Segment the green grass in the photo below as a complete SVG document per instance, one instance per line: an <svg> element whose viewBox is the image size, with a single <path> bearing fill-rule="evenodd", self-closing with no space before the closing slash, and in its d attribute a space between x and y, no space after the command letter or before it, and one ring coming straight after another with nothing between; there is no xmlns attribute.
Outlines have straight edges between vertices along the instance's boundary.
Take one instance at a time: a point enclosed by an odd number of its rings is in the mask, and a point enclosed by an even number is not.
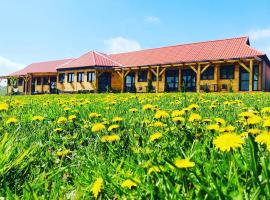
<svg viewBox="0 0 270 200"><path fill-rule="evenodd" d="M270 114L260 112L263 108L270 107L270 94L266 93L246 94L189 94L174 93L170 94L108 94L72 95L55 95L0 97L0 102L8 104L10 109L0 112L0 196L9 199L17 198L28 199L94 199L91 189L98 176L103 179L103 185L98 195L99 199L205 199L266 199L270 198L269 169L269 153L265 145L255 142L257 134L246 134L252 129L258 129L258 135L270 131L264 125ZM228 152L222 152L213 145L213 140L224 133L229 124L235 128L234 133L242 137L243 145ZM253 125L247 124L238 116L241 112L254 110L261 120ZM199 108L190 109L182 116L186 121L179 124L173 122L172 111L185 109L195 103ZM178 168L174 162L176 158L187 159L195 163L194 167L184 169ZM119 128L112 131L103 130L93 133L92 128L95 123L103 123L107 129L111 124L118 124ZM223 118L227 123L219 126L219 130L213 131L207 130L208 124L216 124L215 118ZM106 135L120 135L120 141L101 143L101 138ZM166 111L170 116L163 119L156 119L155 115L158 109ZM58 124L57 120L61 117L69 118L72 114L76 116L76 120ZM137 185L130 189L122 186L123 182L130 179ZM203 119L190 123L189 118L192 113L199 114ZM162 137L152 142L149 141L150 136L157 132L162 133ZM145 104L153 104L154 110L142 110ZM33 116L44 116L44 121L32 121ZM89 113L100 113L102 117L90 118ZM152 125L159 120L165 125L159 128ZM16 118L18 122L8 124L7 120L12 117ZM112 122L114 117L120 117L124 120L118 122ZM67 155L58 156L64 150L71 150ZM137 108L138 112L129 112L130 108ZM61 132L56 132L55 128L62 128Z"/></svg>

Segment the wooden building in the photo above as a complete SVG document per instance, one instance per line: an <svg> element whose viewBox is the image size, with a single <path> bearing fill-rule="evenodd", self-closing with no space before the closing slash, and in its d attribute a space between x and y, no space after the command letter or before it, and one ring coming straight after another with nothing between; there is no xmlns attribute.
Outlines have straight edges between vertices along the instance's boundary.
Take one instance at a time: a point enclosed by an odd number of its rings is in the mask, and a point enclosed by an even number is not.
<svg viewBox="0 0 270 200"><path fill-rule="evenodd" d="M18 72L12 74L6 77L11 81L13 76L17 80L16 84L18 92L30 94L37 93L55 93L56 91L66 93L91 92L176 92L180 91L196 92L263 91L270 91L270 62L266 55L251 47L249 41L248 37L235 38L164 47L117 54L107 54L91 51L77 58L39 63L35 63ZM8 93L14 89L14 83L8 85Z"/></svg>

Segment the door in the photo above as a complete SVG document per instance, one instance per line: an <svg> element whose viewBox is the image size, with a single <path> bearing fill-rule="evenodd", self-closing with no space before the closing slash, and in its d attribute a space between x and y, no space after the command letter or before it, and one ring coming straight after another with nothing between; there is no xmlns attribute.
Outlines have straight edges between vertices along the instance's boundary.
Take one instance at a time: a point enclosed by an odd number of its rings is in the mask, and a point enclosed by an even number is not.
<svg viewBox="0 0 270 200"><path fill-rule="evenodd" d="M242 67L240 67L239 78L239 90L242 91L249 91L249 72L245 69Z"/></svg>
<svg viewBox="0 0 270 200"><path fill-rule="evenodd" d="M125 78L125 91L128 92L135 92L135 73L133 72L129 73Z"/></svg>
<svg viewBox="0 0 270 200"><path fill-rule="evenodd" d="M98 85L99 92L106 92L110 91L111 87L111 73L109 72L105 72L103 73L99 76Z"/></svg>
<svg viewBox="0 0 270 200"><path fill-rule="evenodd" d="M181 83L182 87L182 91L189 92L195 92L196 90L196 73L191 69L182 69L182 85Z"/></svg>
<svg viewBox="0 0 270 200"><path fill-rule="evenodd" d="M177 70L166 70L165 77L165 90L168 92L173 92L178 91L179 75L179 71Z"/></svg>
<svg viewBox="0 0 270 200"><path fill-rule="evenodd" d="M57 78L55 77L50 77L50 84L49 82L50 86L50 93L52 94L56 94L57 92Z"/></svg>

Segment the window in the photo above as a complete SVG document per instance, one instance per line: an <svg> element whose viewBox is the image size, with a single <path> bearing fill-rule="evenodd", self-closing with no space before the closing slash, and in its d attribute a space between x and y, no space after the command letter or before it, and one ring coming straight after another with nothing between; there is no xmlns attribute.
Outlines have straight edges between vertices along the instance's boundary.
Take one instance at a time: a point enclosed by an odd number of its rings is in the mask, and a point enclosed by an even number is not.
<svg viewBox="0 0 270 200"><path fill-rule="evenodd" d="M239 72L240 72L239 89L241 91L249 91L249 73L247 70L242 67L241 66Z"/></svg>
<svg viewBox="0 0 270 200"><path fill-rule="evenodd" d="M88 72L87 75L87 81L89 82L93 82L95 79L95 73L93 72Z"/></svg>
<svg viewBox="0 0 270 200"><path fill-rule="evenodd" d="M49 85L49 77L43 77L43 83L41 84L45 85Z"/></svg>
<svg viewBox="0 0 270 200"><path fill-rule="evenodd" d="M212 66L208 67L201 75L201 80L213 80L214 78L214 67Z"/></svg>
<svg viewBox="0 0 270 200"><path fill-rule="evenodd" d="M68 73L68 82L70 83L74 82L74 73Z"/></svg>
<svg viewBox="0 0 270 200"><path fill-rule="evenodd" d="M138 82L147 82L147 71L139 71L138 74Z"/></svg>
<svg viewBox="0 0 270 200"><path fill-rule="evenodd" d="M77 75L77 82L83 82L84 80L84 72L78 72Z"/></svg>
<svg viewBox="0 0 270 200"><path fill-rule="evenodd" d="M21 78L19 79L18 80L18 86L22 86L23 84L23 79Z"/></svg>
<svg viewBox="0 0 270 200"><path fill-rule="evenodd" d="M58 82L59 80L59 83L64 83L65 79L65 74L64 73L60 73L58 78L59 78Z"/></svg>
<svg viewBox="0 0 270 200"><path fill-rule="evenodd" d="M41 77L37 77L37 85L41 85Z"/></svg>
<svg viewBox="0 0 270 200"><path fill-rule="evenodd" d="M254 65L253 68L253 91L257 91L258 89L258 84L259 70L259 66L258 65Z"/></svg>
<svg viewBox="0 0 270 200"><path fill-rule="evenodd" d="M225 66L220 66L220 79L234 79L234 66L232 65L223 65Z"/></svg>

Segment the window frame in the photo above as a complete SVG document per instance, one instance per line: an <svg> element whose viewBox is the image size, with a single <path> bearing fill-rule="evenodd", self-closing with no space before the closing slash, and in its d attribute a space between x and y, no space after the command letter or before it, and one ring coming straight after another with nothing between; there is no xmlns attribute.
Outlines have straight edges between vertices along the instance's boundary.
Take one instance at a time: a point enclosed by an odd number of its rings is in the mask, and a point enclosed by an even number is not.
<svg viewBox="0 0 270 200"><path fill-rule="evenodd" d="M65 73L59 73L58 78L58 82L60 83L64 83L65 81Z"/></svg>
<svg viewBox="0 0 270 200"><path fill-rule="evenodd" d="M88 72L87 73L87 82L90 82L91 83L95 81L95 76L96 78L95 73L96 72L90 71Z"/></svg>
<svg viewBox="0 0 270 200"><path fill-rule="evenodd" d="M23 86L24 82L23 78L19 78L18 81L17 85L19 86Z"/></svg>
<svg viewBox="0 0 270 200"><path fill-rule="evenodd" d="M233 65L220 65L220 80L231 80L235 79L235 66ZM225 77L222 76L222 72L223 74L225 71ZM232 73L232 74L229 73L233 72ZM232 75L232 77L229 76Z"/></svg>
<svg viewBox="0 0 270 200"><path fill-rule="evenodd" d="M138 71L138 82L147 82L148 77L148 73L147 70L140 70L142 71Z"/></svg>
<svg viewBox="0 0 270 200"><path fill-rule="evenodd" d="M84 82L84 72L77 72L77 82Z"/></svg>
<svg viewBox="0 0 270 200"><path fill-rule="evenodd" d="M38 86L42 85L42 77L36 77L36 85L38 85Z"/></svg>
<svg viewBox="0 0 270 200"><path fill-rule="evenodd" d="M74 81L74 76L75 76L73 72L69 72L71 73L68 73L67 80L68 83L73 83Z"/></svg>
<svg viewBox="0 0 270 200"><path fill-rule="evenodd" d="M252 82L253 80L252 85L252 90L254 91L258 91L259 89L259 65L255 64L254 66L253 64L253 69L252 74L253 72L252 77ZM255 90L255 83L257 83L257 87ZM257 73L257 77L255 81L255 78L256 76L255 71Z"/></svg>

